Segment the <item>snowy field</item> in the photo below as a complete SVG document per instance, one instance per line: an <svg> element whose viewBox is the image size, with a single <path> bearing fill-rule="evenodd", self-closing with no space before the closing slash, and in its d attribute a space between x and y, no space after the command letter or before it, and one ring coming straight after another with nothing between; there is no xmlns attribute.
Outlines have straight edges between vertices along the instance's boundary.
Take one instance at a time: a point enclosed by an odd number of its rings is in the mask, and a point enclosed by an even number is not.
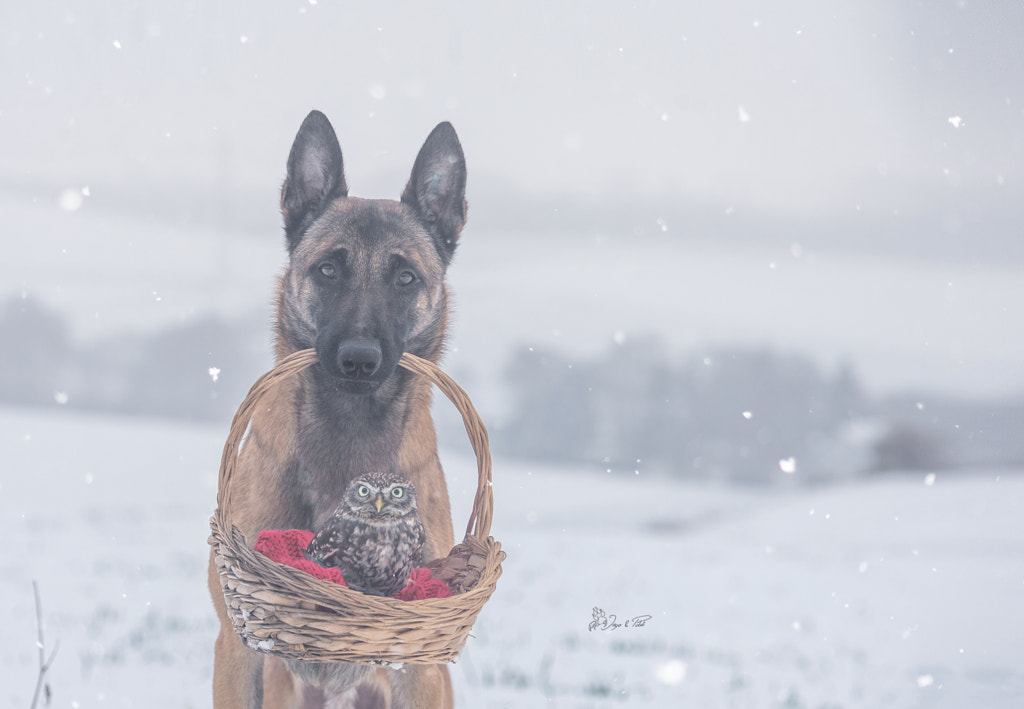
<svg viewBox="0 0 1024 709"><path fill-rule="evenodd" d="M678 485L640 477L603 479L573 471L498 460L495 467L496 520L493 531L509 554L497 592L483 612L453 675L461 707L979 707L1007 709L1024 704L1024 476L1012 471L884 477L844 486L765 491ZM54 707L208 707L215 621L206 589L207 523L215 496L215 471L224 430L178 424L0 409L0 521L12 536L0 561L3 643L0 647L0 707L29 707L37 673L36 628L31 581L40 582L48 650L60 643L50 678ZM476 471L456 441L446 460L458 531L464 524ZM588 630L596 606L623 627ZM650 616L641 626L623 622Z"/></svg>

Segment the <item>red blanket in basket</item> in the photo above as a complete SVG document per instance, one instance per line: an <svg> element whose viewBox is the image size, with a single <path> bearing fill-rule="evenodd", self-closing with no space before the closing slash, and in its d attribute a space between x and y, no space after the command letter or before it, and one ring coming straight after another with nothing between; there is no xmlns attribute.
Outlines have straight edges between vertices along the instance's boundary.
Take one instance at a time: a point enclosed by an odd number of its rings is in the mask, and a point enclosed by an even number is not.
<svg viewBox="0 0 1024 709"><path fill-rule="evenodd" d="M259 532L255 550L273 561L293 567L324 580L346 585L340 570L321 566L307 559L303 552L315 534L306 530L293 529L291 530L265 530ZM432 576L430 571L425 568L414 569L409 581L404 588L391 596L397 599L406 601L433 598L445 598L452 595L447 585Z"/></svg>

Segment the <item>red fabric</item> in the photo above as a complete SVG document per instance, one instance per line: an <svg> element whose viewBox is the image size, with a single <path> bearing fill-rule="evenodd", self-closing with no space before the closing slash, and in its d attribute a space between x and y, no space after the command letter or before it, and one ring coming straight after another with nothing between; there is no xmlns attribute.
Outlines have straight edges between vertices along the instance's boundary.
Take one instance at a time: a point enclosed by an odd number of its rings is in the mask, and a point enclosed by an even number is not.
<svg viewBox="0 0 1024 709"><path fill-rule="evenodd" d="M425 568L415 568L412 573L409 581L403 589L392 596L403 601L420 600L431 598L447 598L453 594L444 582L433 577L429 569Z"/></svg>
<svg viewBox="0 0 1024 709"><path fill-rule="evenodd" d="M294 529L290 530L265 530L259 532L255 550L261 553L273 561L287 565L310 574L318 578L343 585L347 585L339 569L333 568L325 568L305 558L303 551L309 544L313 538L314 534L306 530Z"/></svg>
<svg viewBox="0 0 1024 709"><path fill-rule="evenodd" d="M306 558L303 552L315 535L307 530L291 529L293 530L264 530L259 532L255 550L273 561L287 565L310 574L318 578L343 585L346 585L340 570L335 568L325 568ZM452 595L447 585L432 576L431 572L425 568L413 569L410 579L404 588L391 596L397 599L406 601L433 598L446 598Z"/></svg>

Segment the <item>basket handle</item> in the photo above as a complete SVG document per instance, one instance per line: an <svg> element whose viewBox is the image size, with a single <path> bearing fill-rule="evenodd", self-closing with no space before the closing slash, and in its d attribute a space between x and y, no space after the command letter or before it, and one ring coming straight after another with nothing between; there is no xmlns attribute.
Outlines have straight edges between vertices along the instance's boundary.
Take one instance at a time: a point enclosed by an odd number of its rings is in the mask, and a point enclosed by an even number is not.
<svg viewBox="0 0 1024 709"><path fill-rule="evenodd" d="M408 370L426 377L438 387L460 412L472 447L476 457L478 472L478 484L470 518L467 524L466 537L473 536L482 542L489 537L493 514L492 465L489 447L489 438L486 428L466 392L447 374L434 363L405 352L398 363Z"/></svg>
<svg viewBox="0 0 1024 709"><path fill-rule="evenodd" d="M280 381L288 378L318 361L315 350L307 349L292 353L271 370L260 376L252 386L235 413L223 449L218 481L218 490L217 501L219 514L225 516L230 507L229 503L232 487L231 483L236 466L242 441L252 419L264 396Z"/></svg>
<svg viewBox="0 0 1024 709"><path fill-rule="evenodd" d="M478 472L478 486L465 536L473 536L484 542L489 535L493 514L492 467L487 430L465 391L434 363L406 352L399 360L399 365L412 372L424 376L438 387L460 412L477 460ZM231 483L237 462L241 444L252 418L264 395L280 381L290 377L317 362L318 358L314 349L304 349L289 355L270 371L257 379L235 413L223 451L219 475L217 501L219 513L223 515L230 509Z"/></svg>

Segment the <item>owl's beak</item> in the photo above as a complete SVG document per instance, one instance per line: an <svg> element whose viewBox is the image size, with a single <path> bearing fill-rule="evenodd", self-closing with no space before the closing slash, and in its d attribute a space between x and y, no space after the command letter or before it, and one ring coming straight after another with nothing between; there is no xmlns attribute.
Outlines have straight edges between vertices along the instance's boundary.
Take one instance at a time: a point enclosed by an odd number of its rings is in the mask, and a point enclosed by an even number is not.
<svg viewBox="0 0 1024 709"><path fill-rule="evenodd" d="M378 513L380 512L384 504L383 496L378 495L374 500L374 504Z"/></svg>

